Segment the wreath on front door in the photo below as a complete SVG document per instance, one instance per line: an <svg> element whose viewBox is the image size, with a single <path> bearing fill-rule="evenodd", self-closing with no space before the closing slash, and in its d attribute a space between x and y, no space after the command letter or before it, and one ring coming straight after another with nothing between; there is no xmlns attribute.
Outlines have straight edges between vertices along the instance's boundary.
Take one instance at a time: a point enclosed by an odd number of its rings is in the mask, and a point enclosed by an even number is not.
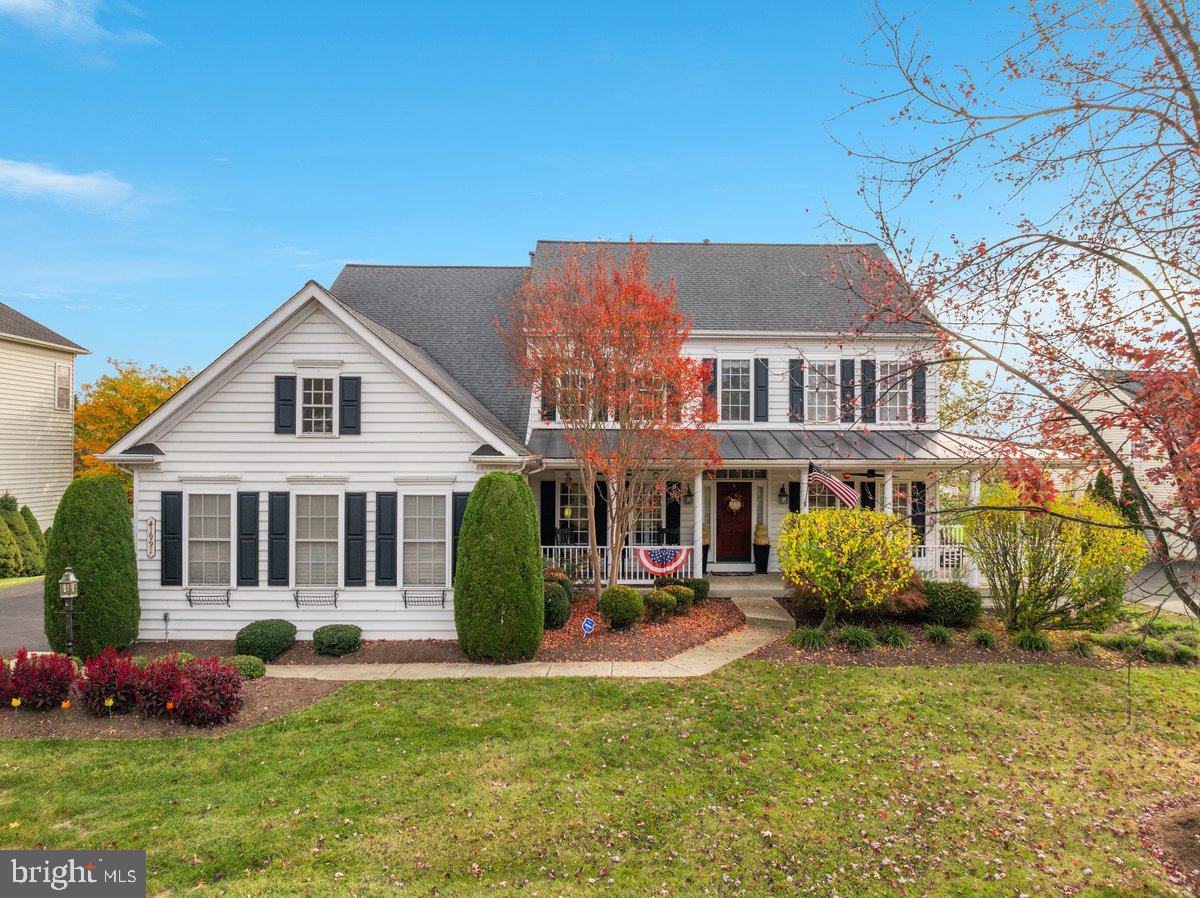
<svg viewBox="0 0 1200 898"><path fill-rule="evenodd" d="M744 502L739 493L735 492L727 496L725 503L727 510L736 515L744 506Z"/></svg>

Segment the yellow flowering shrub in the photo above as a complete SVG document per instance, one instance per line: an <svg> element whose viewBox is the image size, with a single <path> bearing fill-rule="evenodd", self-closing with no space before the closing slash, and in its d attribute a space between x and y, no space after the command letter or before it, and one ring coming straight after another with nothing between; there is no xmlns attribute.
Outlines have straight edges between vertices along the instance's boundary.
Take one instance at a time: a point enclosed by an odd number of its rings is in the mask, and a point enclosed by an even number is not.
<svg viewBox="0 0 1200 898"><path fill-rule="evenodd" d="M1143 533L1127 521L1112 504L1089 496L1058 495L1046 505L1046 512L1005 510L1025 505L1016 488L1006 482L989 489L981 503L982 509L964 519L965 546L991 584L991 597L995 608L1011 629L1083 628L1100 629L1112 622L1120 608L1126 580L1147 561L1149 551Z"/></svg>
<svg viewBox="0 0 1200 898"><path fill-rule="evenodd" d="M776 548L784 580L794 587L813 593L825 606L825 618L821 626L827 630L841 614L877 609L904 589L912 579L912 532L908 521L902 517L864 509L830 509L788 514L781 525Z"/></svg>

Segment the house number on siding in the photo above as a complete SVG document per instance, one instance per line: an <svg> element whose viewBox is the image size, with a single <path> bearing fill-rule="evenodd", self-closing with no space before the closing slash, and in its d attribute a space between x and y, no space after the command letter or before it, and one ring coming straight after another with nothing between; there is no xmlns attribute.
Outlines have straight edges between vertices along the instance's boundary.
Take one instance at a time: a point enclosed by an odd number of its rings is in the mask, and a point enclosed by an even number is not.
<svg viewBox="0 0 1200 898"><path fill-rule="evenodd" d="M157 541L156 536L156 518L148 517L146 524L146 556L149 560L155 558Z"/></svg>

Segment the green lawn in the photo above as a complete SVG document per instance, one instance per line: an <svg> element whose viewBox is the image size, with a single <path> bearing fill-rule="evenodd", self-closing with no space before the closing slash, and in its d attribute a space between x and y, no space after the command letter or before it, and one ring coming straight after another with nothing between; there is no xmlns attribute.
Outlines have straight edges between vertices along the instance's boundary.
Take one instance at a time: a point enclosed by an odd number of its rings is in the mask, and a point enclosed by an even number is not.
<svg viewBox="0 0 1200 898"><path fill-rule="evenodd" d="M1170 894L1156 863L1141 846L1132 821L1164 792L1194 790L1200 773L1200 672L1163 668L1134 672L1135 723L1123 729L1124 674L1057 665L874 669L797 667L742 661L706 679L676 682L547 680L357 683L296 716L217 740L0 743L0 847L147 847L152 894L191 895L646 895L668 888L679 894L782 894L805 889L820 895Z"/></svg>
<svg viewBox="0 0 1200 898"><path fill-rule="evenodd" d="M42 576L35 576L33 577L0 578L0 590L13 586L31 582L41 580Z"/></svg>

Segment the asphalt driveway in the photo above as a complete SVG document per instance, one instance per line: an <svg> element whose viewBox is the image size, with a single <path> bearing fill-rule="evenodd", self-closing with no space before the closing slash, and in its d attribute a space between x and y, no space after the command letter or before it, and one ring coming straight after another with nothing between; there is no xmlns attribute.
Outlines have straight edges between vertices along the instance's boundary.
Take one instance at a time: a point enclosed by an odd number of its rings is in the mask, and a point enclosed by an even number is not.
<svg viewBox="0 0 1200 898"><path fill-rule="evenodd" d="M48 650L43 624L43 583L39 580L0 590L0 655L10 655L22 646L34 650Z"/></svg>

